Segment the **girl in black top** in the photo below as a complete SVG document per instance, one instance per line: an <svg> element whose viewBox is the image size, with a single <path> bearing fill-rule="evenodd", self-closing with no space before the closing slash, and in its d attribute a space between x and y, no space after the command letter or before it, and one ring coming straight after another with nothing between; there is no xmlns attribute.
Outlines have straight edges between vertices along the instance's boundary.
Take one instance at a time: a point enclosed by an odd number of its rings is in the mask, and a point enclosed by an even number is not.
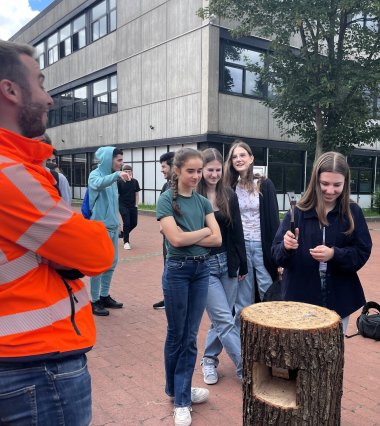
<svg viewBox="0 0 380 426"><path fill-rule="evenodd" d="M218 380L216 369L219 362L218 357L224 346L227 353L235 365L237 375L241 378L241 351L239 330L236 326L232 312L235 303L238 286L238 279L242 279L247 273L247 263L243 232L237 196L232 189L223 187L222 176L223 160L221 154L215 148L209 148L202 152L204 165L202 178L198 186L198 191L210 201L222 234L222 245L211 249L210 255L210 270L209 287L206 310L212 323L207 335L204 356L202 360L204 380L205 384L215 384Z"/></svg>

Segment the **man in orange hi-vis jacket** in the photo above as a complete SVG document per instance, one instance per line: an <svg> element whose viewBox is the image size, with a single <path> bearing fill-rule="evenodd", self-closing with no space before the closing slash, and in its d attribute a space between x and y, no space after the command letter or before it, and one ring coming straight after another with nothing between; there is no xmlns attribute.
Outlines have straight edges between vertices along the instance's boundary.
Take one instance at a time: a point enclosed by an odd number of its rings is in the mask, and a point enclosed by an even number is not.
<svg viewBox="0 0 380 426"><path fill-rule="evenodd" d="M0 40L0 305L0 423L10 425L50 425L85 426L91 422L91 381L87 368L85 353L95 344L95 327L86 288L78 277L85 275L95 276L110 268L113 260L113 247L103 223L89 221L71 210L58 194L54 185L54 177L41 165L52 154L52 147L31 138L44 134L52 100L43 87L44 77L34 56L34 48Z"/></svg>

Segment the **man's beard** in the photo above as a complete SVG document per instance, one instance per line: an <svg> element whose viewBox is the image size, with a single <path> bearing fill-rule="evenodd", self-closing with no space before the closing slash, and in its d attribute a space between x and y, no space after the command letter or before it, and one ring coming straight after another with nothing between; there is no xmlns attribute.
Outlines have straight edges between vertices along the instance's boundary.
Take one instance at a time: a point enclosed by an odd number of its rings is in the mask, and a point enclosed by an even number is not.
<svg viewBox="0 0 380 426"><path fill-rule="evenodd" d="M42 119L43 115L46 111L46 107L41 104L25 101L25 96L23 96L24 102L19 112L18 119L18 123L21 130L22 135L29 138L33 138L44 134L46 127L43 123Z"/></svg>

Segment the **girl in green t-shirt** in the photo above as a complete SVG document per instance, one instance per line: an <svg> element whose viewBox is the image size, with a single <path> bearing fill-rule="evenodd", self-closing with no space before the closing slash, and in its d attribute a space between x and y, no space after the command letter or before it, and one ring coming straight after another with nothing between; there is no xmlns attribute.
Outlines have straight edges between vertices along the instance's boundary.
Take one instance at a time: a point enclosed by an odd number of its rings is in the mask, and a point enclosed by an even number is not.
<svg viewBox="0 0 380 426"><path fill-rule="evenodd" d="M189 148L183 148L176 152L173 162L173 182L171 188L160 196L157 205L157 218L160 222L161 230L167 241L167 256L162 281L167 321L167 333L164 351L166 379L165 393L174 398L174 425L191 425L191 404L207 401L209 393L207 389L190 388L197 355L197 335L202 316L206 306L209 276L209 248L221 245L221 234L210 203L207 199L194 191L202 175L203 163L201 153Z"/></svg>

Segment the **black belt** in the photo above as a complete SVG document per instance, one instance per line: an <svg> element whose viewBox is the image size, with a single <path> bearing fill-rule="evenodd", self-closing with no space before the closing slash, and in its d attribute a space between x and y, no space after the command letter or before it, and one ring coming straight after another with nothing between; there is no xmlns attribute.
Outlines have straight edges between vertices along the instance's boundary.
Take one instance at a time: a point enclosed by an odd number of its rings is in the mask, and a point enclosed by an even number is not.
<svg viewBox="0 0 380 426"><path fill-rule="evenodd" d="M172 256L168 258L168 260L187 261L195 261L202 262L208 260L210 256L209 254L205 254L207 255L189 256Z"/></svg>

